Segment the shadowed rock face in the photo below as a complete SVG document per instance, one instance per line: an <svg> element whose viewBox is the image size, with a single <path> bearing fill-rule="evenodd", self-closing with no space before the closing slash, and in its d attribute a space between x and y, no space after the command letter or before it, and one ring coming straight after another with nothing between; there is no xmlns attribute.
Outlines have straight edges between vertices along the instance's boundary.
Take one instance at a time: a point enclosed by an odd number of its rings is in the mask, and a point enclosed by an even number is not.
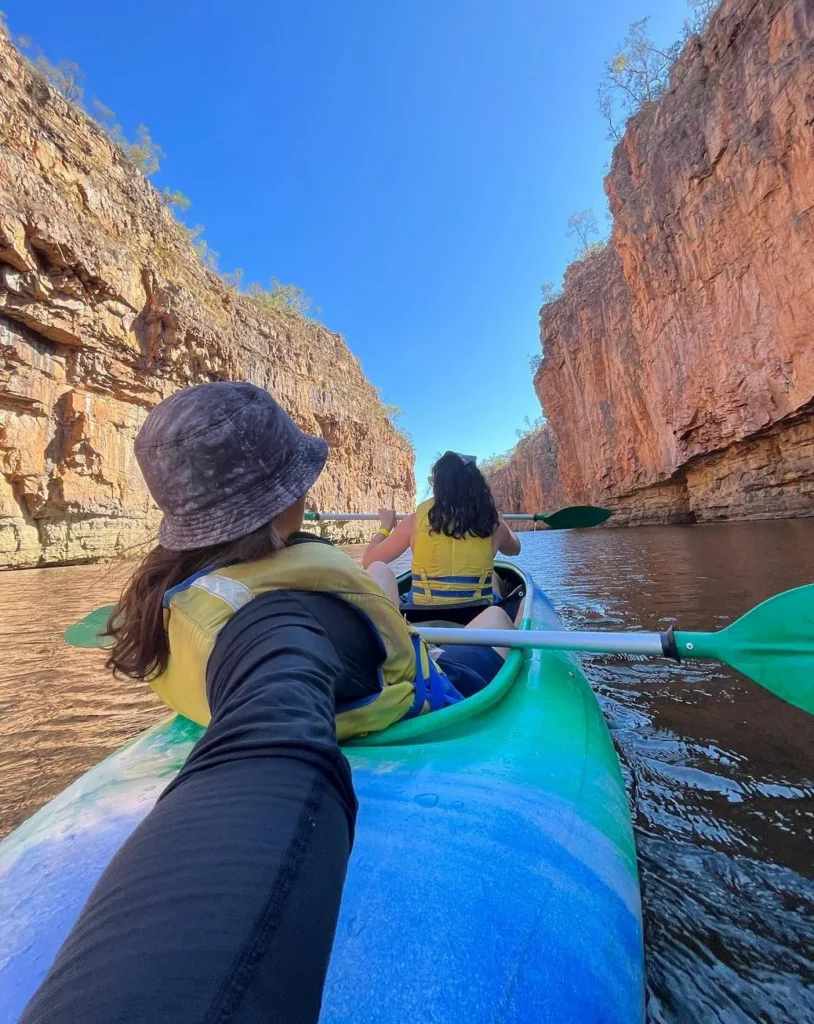
<svg viewBox="0 0 814 1024"><path fill-rule="evenodd" d="M618 508L617 522L658 522L791 516L814 513L814 4L809 0L724 0L703 39L691 39L673 72L671 86L663 98L639 111L616 148L605 186L613 216L612 238L604 251L568 269L562 297L541 310L542 363L534 383L557 444L520 446L510 466L496 474L493 482L503 505L550 506L587 500Z"/></svg>
<svg viewBox="0 0 814 1024"><path fill-rule="evenodd" d="M85 560L112 555L153 536L158 521L133 458L133 438L150 408L177 388L218 379L248 380L271 391L305 431L327 438L331 451L327 469L312 491L313 508L364 511L386 505L407 511L414 502L413 452L390 424L375 391L340 336L308 320L268 310L238 294L205 269L156 192L89 118L64 100L27 67L5 37L0 37L0 496L0 565L26 566Z"/></svg>

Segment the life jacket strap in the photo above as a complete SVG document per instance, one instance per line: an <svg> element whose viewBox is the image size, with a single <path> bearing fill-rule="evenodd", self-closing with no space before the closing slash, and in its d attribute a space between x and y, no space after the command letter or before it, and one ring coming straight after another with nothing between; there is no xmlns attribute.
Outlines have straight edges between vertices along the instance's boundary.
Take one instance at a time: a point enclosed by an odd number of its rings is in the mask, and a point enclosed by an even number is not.
<svg viewBox="0 0 814 1024"><path fill-rule="evenodd" d="M449 601L477 601L494 599L493 582L493 571L490 569L478 576L453 575L449 576L429 576L421 570L412 574L412 591L420 599L427 602L442 600Z"/></svg>
<svg viewBox="0 0 814 1024"><path fill-rule="evenodd" d="M432 712L462 701L464 697L453 685L430 656L425 643L417 635L413 639L416 661L415 698L411 707L404 716L402 721L419 716L423 711L426 702Z"/></svg>

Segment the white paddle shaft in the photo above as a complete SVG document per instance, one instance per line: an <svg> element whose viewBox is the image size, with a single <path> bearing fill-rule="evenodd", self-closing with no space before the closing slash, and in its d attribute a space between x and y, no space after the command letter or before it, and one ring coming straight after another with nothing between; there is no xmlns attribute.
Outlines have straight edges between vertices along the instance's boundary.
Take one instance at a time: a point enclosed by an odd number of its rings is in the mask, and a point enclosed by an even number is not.
<svg viewBox="0 0 814 1024"><path fill-rule="evenodd" d="M306 519L315 514L318 519L310 521L374 521L379 519L378 513L363 513L321 512L316 514L312 513L306 513ZM519 513L515 514L503 513L505 519L530 521L534 521L534 514L528 513ZM396 516L400 520L406 518L408 514L401 513Z"/></svg>
<svg viewBox="0 0 814 1024"><path fill-rule="evenodd" d="M417 631L426 642L436 645L470 645L527 649L547 649L604 653L621 653L662 656L664 652L660 633L631 633L552 631L546 630L536 631L485 629L422 627L418 626ZM443 615L443 608L439 608L439 615Z"/></svg>

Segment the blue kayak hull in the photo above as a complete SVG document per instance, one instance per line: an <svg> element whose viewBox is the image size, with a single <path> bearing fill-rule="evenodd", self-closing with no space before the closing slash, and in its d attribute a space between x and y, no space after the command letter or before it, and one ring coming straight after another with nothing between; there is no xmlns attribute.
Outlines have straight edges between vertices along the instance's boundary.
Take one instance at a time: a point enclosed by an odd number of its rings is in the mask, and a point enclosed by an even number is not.
<svg viewBox="0 0 814 1024"><path fill-rule="evenodd" d="M460 706L428 717L424 733L419 719L347 748L360 805L357 830L324 997L322 1024L403 1024L408 1021L579 1024L634 1024L644 1018L644 977L640 894L630 817L618 762L597 702L575 659L561 654L515 652L495 685ZM85 775L0 844L0 1024L12 1024L39 983L102 870L180 767L201 729L175 717L149 730ZM548 602L539 592L527 607L526 627L545 628L560 625Z"/></svg>

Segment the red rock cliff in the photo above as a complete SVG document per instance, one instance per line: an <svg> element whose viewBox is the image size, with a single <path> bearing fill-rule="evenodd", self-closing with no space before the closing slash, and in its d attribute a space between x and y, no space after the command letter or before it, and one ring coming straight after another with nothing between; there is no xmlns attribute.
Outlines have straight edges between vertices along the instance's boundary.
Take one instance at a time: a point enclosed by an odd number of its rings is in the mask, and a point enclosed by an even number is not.
<svg viewBox="0 0 814 1024"><path fill-rule="evenodd" d="M590 500L618 508L617 522L657 522L802 515L814 513L814 3L810 0L724 0L703 37L688 42L663 99L640 110L615 150L605 186L613 216L612 238L603 252L569 267L561 297L541 310L542 363L534 382L551 429L546 441L518 447L510 464L493 481L503 504L533 508Z"/></svg>
<svg viewBox="0 0 814 1024"><path fill-rule="evenodd" d="M44 83L0 33L0 498L0 565L28 566L109 556L153 535L157 519L132 456L132 440L150 407L179 387L217 379L246 379L271 390L306 431L324 436L332 447L327 469L311 494L315 508L361 511L389 504L406 511L414 500L413 452L388 420L375 391L340 337L312 321L268 310L224 285L218 276L206 270L155 190L126 160L98 126Z"/></svg>

